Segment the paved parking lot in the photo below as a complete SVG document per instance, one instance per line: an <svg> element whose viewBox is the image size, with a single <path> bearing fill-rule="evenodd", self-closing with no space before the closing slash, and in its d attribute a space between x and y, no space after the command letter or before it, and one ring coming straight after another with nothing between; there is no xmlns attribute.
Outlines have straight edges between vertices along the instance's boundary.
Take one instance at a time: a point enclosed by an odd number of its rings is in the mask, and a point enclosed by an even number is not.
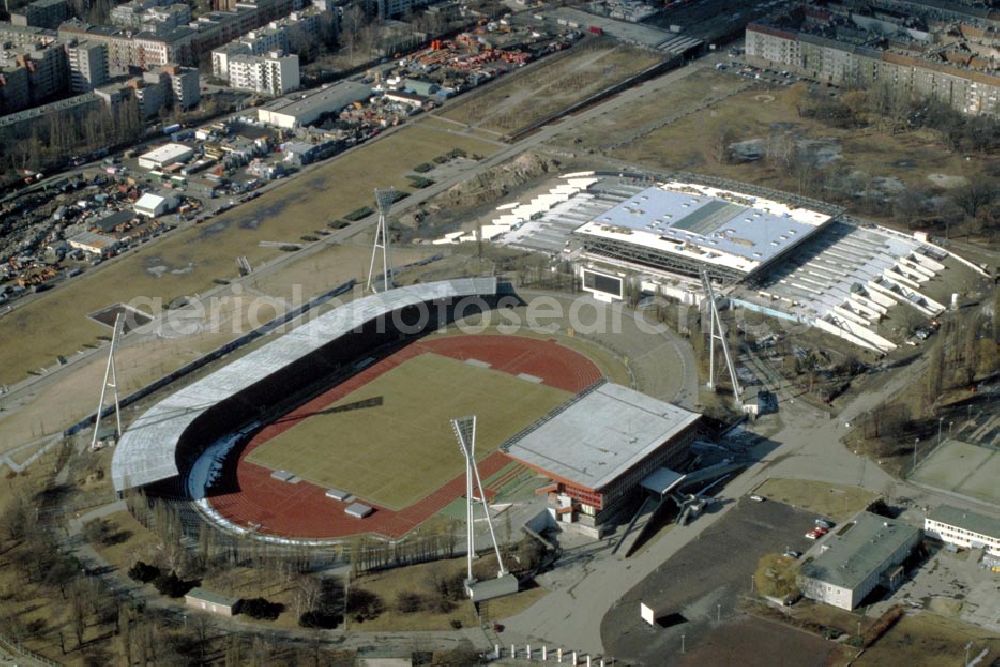
<svg viewBox="0 0 1000 667"><path fill-rule="evenodd" d="M739 599L750 592L751 578L761 556L789 548L802 552L812 543L803 536L813 525L814 515L774 501L756 503L742 497L735 508L693 540L625 595L603 619L601 634L606 653L620 660L648 665L679 664L701 654L718 657L716 648L741 657L737 664L748 665L747 656L768 656L766 645L779 640L797 645L804 642L802 649L785 653L785 665L822 665L828 653L836 649L835 645L796 629L749 617L737 611ZM639 617L640 601L645 601L670 623L669 627L649 627ZM686 654L681 656L682 635Z"/></svg>
<svg viewBox="0 0 1000 667"><path fill-rule="evenodd" d="M902 603L908 606L921 606L943 615L955 617L994 632L1000 632L1000 578L974 561L972 552L966 551L956 554L942 549L921 566L890 598L874 605L868 612L869 616L877 615L891 604Z"/></svg>

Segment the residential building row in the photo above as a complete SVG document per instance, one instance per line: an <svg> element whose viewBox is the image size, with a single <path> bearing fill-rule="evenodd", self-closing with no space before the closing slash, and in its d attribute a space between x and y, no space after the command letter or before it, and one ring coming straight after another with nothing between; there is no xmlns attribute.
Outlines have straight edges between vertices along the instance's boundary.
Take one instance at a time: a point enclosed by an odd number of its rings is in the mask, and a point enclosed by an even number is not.
<svg viewBox="0 0 1000 667"><path fill-rule="evenodd" d="M854 8L832 4L821 7L805 6L799 13L749 24L746 31L746 55L751 62L769 63L795 71L810 79L836 85L871 87L885 85L906 95L938 99L960 112L967 114L996 114L1000 109L1000 77L996 73L988 38L993 32L976 23L940 25L913 15L897 16L875 12L856 12Z"/></svg>
<svg viewBox="0 0 1000 667"><path fill-rule="evenodd" d="M0 115L12 113L45 103L69 93L82 93L89 92L108 84L115 76L110 67L107 44L88 40L80 41L73 39L64 44L59 41L40 41L31 46L16 47L0 51ZM183 67L169 62L154 65L143 76L133 80L161 85L163 103L177 104L183 110L194 106L200 101L200 77L197 69ZM124 85L141 85L133 83Z"/></svg>
<svg viewBox="0 0 1000 667"><path fill-rule="evenodd" d="M280 95L298 87L298 59L291 60L287 55L300 39L319 39L324 24L332 20L332 13L314 6L301 11L294 11L287 18L273 22L261 29L252 31L212 51L212 64L213 76L221 80L229 81L232 86L270 95ZM282 81L287 83L279 87L256 85L268 71L280 72ZM286 58L279 63L274 60L282 57Z"/></svg>

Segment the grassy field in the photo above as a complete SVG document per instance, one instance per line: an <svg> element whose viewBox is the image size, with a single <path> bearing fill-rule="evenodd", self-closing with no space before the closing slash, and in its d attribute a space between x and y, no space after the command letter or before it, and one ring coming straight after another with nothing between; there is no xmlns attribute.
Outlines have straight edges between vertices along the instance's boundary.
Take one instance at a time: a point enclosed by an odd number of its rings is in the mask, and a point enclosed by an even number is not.
<svg viewBox="0 0 1000 667"><path fill-rule="evenodd" d="M108 534L115 537L106 543L93 543L94 548L113 566L121 572L125 572L139 560L149 563L154 561L161 546L160 539L151 531L141 524L127 511L119 511L105 517Z"/></svg>
<svg viewBox="0 0 1000 667"><path fill-rule="evenodd" d="M755 492L768 498L833 519L839 523L849 518L864 508L875 498L875 494L859 487L831 484L823 481L794 479L772 478L757 487Z"/></svg>
<svg viewBox="0 0 1000 667"><path fill-rule="evenodd" d="M569 398L570 393L438 355L424 354L399 365L335 403L333 407L381 397L382 405L312 416L252 451L247 460L277 470L287 470L318 485L343 489L382 506L397 509L413 504L463 472L463 464L448 419L479 412L477 428L477 455L482 458L514 433L538 419Z"/></svg>
<svg viewBox="0 0 1000 667"><path fill-rule="evenodd" d="M213 279L236 277L235 257L244 253L255 267L282 254L279 249L259 247L261 241L299 241L301 236L325 228L326 223L371 202L373 185L410 189L405 175L416 165L459 147L471 154L489 155L495 151L495 145L417 122L381 140L363 146L342 157L316 167L205 224L178 231L160 241L131 252L111 264L95 269L0 318L0 384L13 384L32 370L55 365L57 355L71 355L110 330L87 318L87 314L117 302L128 302L137 297L172 299L210 289Z"/></svg>
<svg viewBox="0 0 1000 667"><path fill-rule="evenodd" d="M662 60L652 52L616 45L612 40L590 40L561 55L553 56L526 72L513 75L448 109L442 116L456 121L499 132L510 132L518 130L561 110L607 87L624 80Z"/></svg>
<svg viewBox="0 0 1000 667"><path fill-rule="evenodd" d="M385 610L381 615L360 625L350 620L351 629L371 631L415 631L450 630L452 618L459 620L463 627L476 627L478 623L473 604L467 600L458 601L452 611L444 612L428 609L415 613L400 613L396 607L397 596L402 592L419 594L427 599L433 599L436 595L433 583L435 579L445 579L463 571L465 567L465 558L452 559L388 570L364 576L352 583L379 596L384 602ZM545 588L535 587L513 595L489 601L489 615L491 620L501 620L519 613L536 602L548 592ZM495 558L491 555L480 558L476 565L486 571L495 566Z"/></svg>
<svg viewBox="0 0 1000 667"><path fill-rule="evenodd" d="M937 488L979 498L990 503L1000 503L1000 489L997 485L997 481L1000 477L1000 454L996 450L956 441L948 441L936 449L930 457L920 463L915 474L910 477L920 483Z"/></svg>
<svg viewBox="0 0 1000 667"><path fill-rule="evenodd" d="M854 664L863 666L904 665L911 667L950 665L960 665L965 654L965 643L972 642L969 654L970 659L976 656L985 648L989 648L990 652L983 665L991 664L1000 651L1000 635L944 617L926 613L905 616L876 643L863 654Z"/></svg>

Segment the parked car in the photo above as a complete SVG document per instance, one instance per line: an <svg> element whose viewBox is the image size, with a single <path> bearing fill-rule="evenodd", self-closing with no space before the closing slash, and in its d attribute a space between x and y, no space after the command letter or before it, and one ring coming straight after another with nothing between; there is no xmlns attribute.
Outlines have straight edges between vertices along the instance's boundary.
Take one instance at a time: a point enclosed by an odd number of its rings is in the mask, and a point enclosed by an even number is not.
<svg viewBox="0 0 1000 667"><path fill-rule="evenodd" d="M758 502L763 502L767 499L763 496L758 494L751 494L749 497L751 501Z"/></svg>
<svg viewBox="0 0 1000 667"><path fill-rule="evenodd" d="M816 526L828 530L832 529L836 524L830 520L821 518L817 518L814 522Z"/></svg>
<svg viewBox="0 0 1000 667"><path fill-rule="evenodd" d="M800 552L790 549L786 549L783 555L788 558L797 559L801 556Z"/></svg>

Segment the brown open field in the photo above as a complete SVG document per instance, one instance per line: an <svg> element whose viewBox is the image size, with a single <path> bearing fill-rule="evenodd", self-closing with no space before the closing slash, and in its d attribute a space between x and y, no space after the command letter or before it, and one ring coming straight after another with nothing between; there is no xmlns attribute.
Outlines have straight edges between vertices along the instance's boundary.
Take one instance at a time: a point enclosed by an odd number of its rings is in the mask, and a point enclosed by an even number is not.
<svg viewBox="0 0 1000 667"><path fill-rule="evenodd" d="M755 492L768 498L821 515L839 522L846 520L865 507L875 498L875 494L862 488L827 483L822 481L793 479L773 478L767 480L755 489Z"/></svg>
<svg viewBox="0 0 1000 667"><path fill-rule="evenodd" d="M211 303L218 304L218 326L209 328L210 314L198 320L202 330L178 337L164 337L137 332L121 340L116 364L119 392L123 396L272 318L284 309L283 298L295 306L312 296L352 278L360 279L366 274L371 248L359 243L347 245L331 245L303 260L295 262L272 274L251 278L242 294L236 295L232 289L222 289ZM97 403L101 378L105 369L106 355L99 353L86 360L59 371L58 382L52 381L40 386L24 405L5 404L6 410L0 413L0 429L5 436L0 443L0 453L58 432L92 412ZM432 250L420 248L401 248L393 252L394 261L401 265L432 255ZM402 271L397 277L405 281L418 271Z"/></svg>
<svg viewBox="0 0 1000 667"><path fill-rule="evenodd" d="M489 405L489 417L481 417L477 425L477 458L483 458L510 436L543 416L572 395L568 392L523 380L511 375L435 354L422 354L387 372L338 401L331 408L381 397L383 404L310 417L252 451L247 460L274 470L287 470L322 487L342 489L382 506L396 510L413 504L463 472L463 463L449 423L450 418L481 413Z"/></svg>
<svg viewBox="0 0 1000 667"><path fill-rule="evenodd" d="M905 665L909 667L936 666L950 664L961 664L964 656L966 643L972 642L969 654L970 660L987 647L991 651L983 664L990 664L1000 652L1000 635L954 620L928 613L921 613L916 615L906 615L876 643L863 654L854 664L864 666L891 665Z"/></svg>
<svg viewBox="0 0 1000 667"><path fill-rule="evenodd" d="M653 95L647 95L612 115L559 135L554 143L578 152L592 149L611 158L668 170L680 169L721 176L790 191L799 190L794 176L786 177L762 161L730 165L719 160L716 139L725 128L733 131L736 142L788 134L798 139L839 144L841 158L833 163L859 172L862 182L870 177L896 177L909 186L925 189L952 177L967 177L984 169L984 162L995 158L974 156L966 162L961 154L952 153L930 131L905 131L892 134L871 128L855 129L832 128L813 118L801 117L797 110L807 95L806 84L772 88L755 85L742 92L730 94L745 83L743 79L710 70L701 70ZM707 97L716 99L705 107L648 133L638 131L679 112L689 112L703 105Z"/></svg>
<svg viewBox="0 0 1000 667"><path fill-rule="evenodd" d="M114 303L145 297L170 299L211 289L213 280L236 276L235 257L244 253L255 267L284 253L276 248L260 248L259 241L299 241L301 236L324 228L326 223L370 202L374 184L408 189L407 175L415 165L459 147L471 154L491 155L496 145L416 123L289 180L255 200L199 226L177 231L157 243L133 251L107 266L101 267L0 318L0 384L11 384L23 378L31 370L54 365L57 355L69 355L108 332L107 328L87 318L87 314Z"/></svg>
<svg viewBox="0 0 1000 667"><path fill-rule="evenodd" d="M612 40L587 40L564 54L553 56L526 72L508 76L500 82L450 108L442 116L456 121L500 132L511 132L527 126L611 85L624 80L662 60L652 52L616 45Z"/></svg>

